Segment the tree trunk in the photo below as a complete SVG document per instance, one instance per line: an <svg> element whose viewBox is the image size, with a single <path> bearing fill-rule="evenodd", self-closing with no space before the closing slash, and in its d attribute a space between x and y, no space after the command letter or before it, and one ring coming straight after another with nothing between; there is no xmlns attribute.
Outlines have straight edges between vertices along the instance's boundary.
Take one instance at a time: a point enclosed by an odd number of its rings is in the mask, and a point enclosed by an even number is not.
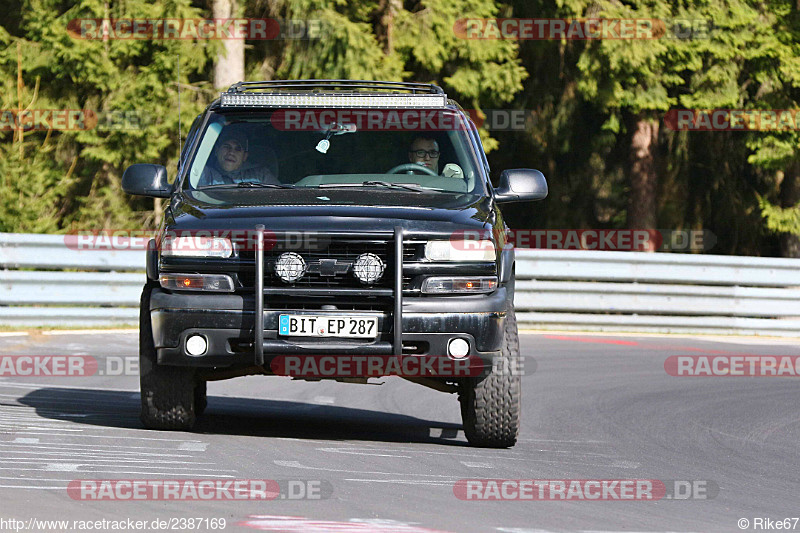
<svg viewBox="0 0 800 533"><path fill-rule="evenodd" d="M244 39L224 39L222 42L224 47L215 60L214 71L214 85L216 89L225 90L232 84L245 80L244 59ZM227 19L239 16L239 8L237 0L213 0L213 18L218 19Z"/></svg>
<svg viewBox="0 0 800 533"><path fill-rule="evenodd" d="M786 169L780 188L780 207L785 208L792 208L796 206L800 203L800 162L794 162ZM780 247L782 257L795 258L800 258L800 236L790 233L782 233L780 239Z"/></svg>
<svg viewBox="0 0 800 533"><path fill-rule="evenodd" d="M403 6L402 0L381 0L377 9L374 30L378 41L382 43L383 49L385 55L390 55L393 50L393 32L394 18Z"/></svg>
<svg viewBox="0 0 800 533"><path fill-rule="evenodd" d="M629 229L655 229L657 220L657 193L658 177L656 161L657 142L659 129L658 122L651 120L640 114L635 119L631 140L629 165L630 193L627 216L627 225ZM654 241L650 241L651 247L648 251L655 251Z"/></svg>

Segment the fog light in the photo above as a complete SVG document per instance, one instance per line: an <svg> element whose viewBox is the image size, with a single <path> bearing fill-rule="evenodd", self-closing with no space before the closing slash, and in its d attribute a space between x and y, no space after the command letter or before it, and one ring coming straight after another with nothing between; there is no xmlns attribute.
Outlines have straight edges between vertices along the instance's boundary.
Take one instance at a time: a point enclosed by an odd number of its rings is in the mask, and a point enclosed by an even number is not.
<svg viewBox="0 0 800 533"><path fill-rule="evenodd" d="M365 284L372 284L379 280L382 276L385 268L385 264L379 256L371 253L365 253L358 256L353 266L353 272L355 277Z"/></svg>
<svg viewBox="0 0 800 533"><path fill-rule="evenodd" d="M307 267L305 260L299 254L292 252L285 252L279 256L275 264L275 272L278 277L285 282L290 283L297 281L305 274Z"/></svg>
<svg viewBox="0 0 800 533"><path fill-rule="evenodd" d="M464 357L468 355L470 350L469 343L465 340L461 338L455 338L450 341L448 345L448 351L449 355L459 358Z"/></svg>
<svg viewBox="0 0 800 533"><path fill-rule="evenodd" d="M186 344L186 350L189 355L194 356L199 356L205 353L207 349L207 341L203 336L199 335L193 335L187 339Z"/></svg>

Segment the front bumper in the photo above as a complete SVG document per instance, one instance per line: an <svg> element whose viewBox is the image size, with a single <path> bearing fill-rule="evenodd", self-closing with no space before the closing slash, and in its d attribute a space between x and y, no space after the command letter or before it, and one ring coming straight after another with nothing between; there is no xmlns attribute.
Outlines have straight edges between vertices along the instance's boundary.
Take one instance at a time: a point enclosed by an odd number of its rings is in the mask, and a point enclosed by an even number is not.
<svg viewBox="0 0 800 533"><path fill-rule="evenodd" d="M150 310L154 341L159 364L213 368L257 365L254 345L256 306L255 295L171 292L156 288L151 293ZM392 312L268 309L263 310L263 363L266 368L274 356L293 354L360 355L390 355L396 352L394 340L394 317ZM485 295L434 297L404 297L402 303L402 353L412 355L443 355L447 353L447 342L455 336L469 341L470 355L482 357L488 364L502 349L504 323L508 301L507 289L502 287L493 293ZM378 317L378 336L374 339L283 337L278 335L278 316L286 313L324 315L365 315ZM209 347L203 355L193 356L185 351L186 338L193 334L204 335Z"/></svg>

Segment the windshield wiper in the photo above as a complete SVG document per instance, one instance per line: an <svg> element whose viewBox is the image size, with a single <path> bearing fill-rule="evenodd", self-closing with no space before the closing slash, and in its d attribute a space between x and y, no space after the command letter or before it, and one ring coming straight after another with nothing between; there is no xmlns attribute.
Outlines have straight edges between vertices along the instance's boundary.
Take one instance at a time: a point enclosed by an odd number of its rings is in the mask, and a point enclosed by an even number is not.
<svg viewBox="0 0 800 533"><path fill-rule="evenodd" d="M219 184L198 187L198 190L216 189L223 188L266 188L289 189L295 189L296 187L292 185L273 184L269 184L257 182L237 182L239 183Z"/></svg>
<svg viewBox="0 0 800 533"><path fill-rule="evenodd" d="M317 187L322 188L329 188L352 187L379 186L389 188L394 188L418 192L422 192L425 188L418 184L405 184L371 180L369 181L365 181L361 183L334 183L322 184Z"/></svg>

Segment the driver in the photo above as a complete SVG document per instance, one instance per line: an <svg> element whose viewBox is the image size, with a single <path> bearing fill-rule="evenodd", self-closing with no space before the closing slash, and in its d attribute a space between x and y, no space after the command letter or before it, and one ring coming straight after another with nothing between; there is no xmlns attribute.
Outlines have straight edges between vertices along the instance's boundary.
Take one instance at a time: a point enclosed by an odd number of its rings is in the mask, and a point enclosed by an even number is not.
<svg viewBox="0 0 800 533"><path fill-rule="evenodd" d="M410 162L418 164L426 167L439 175L439 159L440 155L439 146L435 139L419 136L414 138L409 147L408 155Z"/></svg>
<svg viewBox="0 0 800 533"><path fill-rule="evenodd" d="M249 154L248 148L249 144L248 139L245 133L241 131L228 129L222 133L216 143L215 148L200 177L198 186L204 186L222 184L234 184L244 182L274 184L279 184L275 175L266 167L243 168Z"/></svg>

